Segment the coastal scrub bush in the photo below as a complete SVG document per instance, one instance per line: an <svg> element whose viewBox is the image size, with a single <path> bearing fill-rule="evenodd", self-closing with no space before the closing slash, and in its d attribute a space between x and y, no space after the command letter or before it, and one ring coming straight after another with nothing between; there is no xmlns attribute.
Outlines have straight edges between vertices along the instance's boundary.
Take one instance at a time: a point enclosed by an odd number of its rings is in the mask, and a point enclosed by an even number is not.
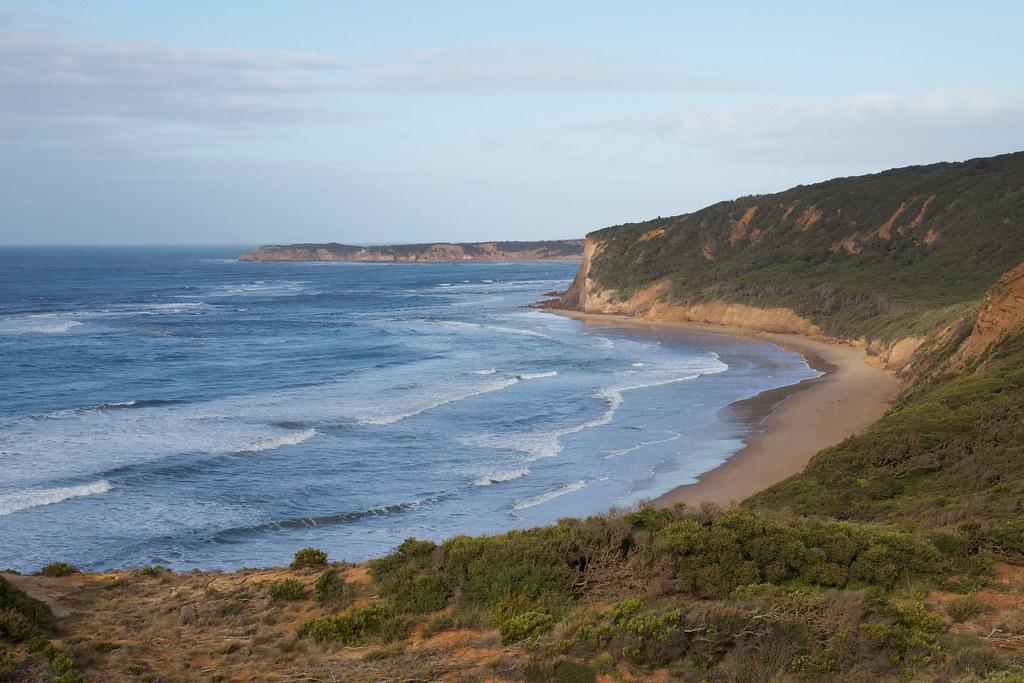
<svg viewBox="0 0 1024 683"><path fill-rule="evenodd" d="M36 627L23 613L11 608L0 609L0 638L15 642L23 641L28 639L36 633Z"/></svg>
<svg viewBox="0 0 1024 683"><path fill-rule="evenodd" d="M43 567L40 573L45 576L50 577L61 577L70 575L78 572L78 570L74 565L64 562L56 561L58 562L52 562Z"/></svg>
<svg viewBox="0 0 1024 683"><path fill-rule="evenodd" d="M920 602L891 601L886 610L889 620L885 622L872 622L861 624L860 632L869 639L878 643L891 653L893 657L903 661L914 659L930 658L939 648L938 638L947 631L947 625L940 615L930 613Z"/></svg>
<svg viewBox="0 0 1024 683"><path fill-rule="evenodd" d="M172 572L169 568L158 565L150 565L133 570L136 575L150 578L165 578Z"/></svg>
<svg viewBox="0 0 1024 683"><path fill-rule="evenodd" d="M6 680L9 675L13 673L16 665L13 654L8 646L7 646L0 642L0 680Z"/></svg>
<svg viewBox="0 0 1024 683"><path fill-rule="evenodd" d="M44 603L29 596L0 576L0 611L11 614L9 628L20 633L24 633L24 624L28 624L31 630L27 637L40 633L51 633L56 627L56 623L50 610ZM1 627L0 636L9 639L15 639L14 635L7 633L7 627Z"/></svg>
<svg viewBox="0 0 1024 683"><path fill-rule="evenodd" d="M877 587L886 591L915 581L936 584L948 576L949 562L930 544L905 534L863 524L798 519L776 520L742 509L719 512L712 510L691 511L681 507L664 510L645 508L619 516L563 520L551 526L480 537L457 536L438 546L428 542L408 541L390 555L370 563L370 571L383 593L399 612L423 612L441 608L454 596L457 610L487 609L495 626L528 612L548 614L557 620L573 604L591 590L626 594L645 584L658 594L678 593L706 599L727 598L737 587L764 584L846 588Z"/></svg>
<svg viewBox="0 0 1024 683"><path fill-rule="evenodd" d="M371 561L369 568L372 577L381 585L393 606L400 612L415 613L424 613L436 611L445 607L452 592L444 576L433 570L433 559L438 547L435 543L411 538L405 540L391 555Z"/></svg>
<svg viewBox="0 0 1024 683"><path fill-rule="evenodd" d="M318 602L325 604L338 604L345 600L347 593L347 588L344 580L340 574L334 568L329 568L323 572L316 582L314 587Z"/></svg>
<svg viewBox="0 0 1024 683"><path fill-rule="evenodd" d="M522 673L526 683L595 683L597 679L595 670L588 666L564 659L555 660L537 660L531 661L524 665Z"/></svg>
<svg viewBox="0 0 1024 683"><path fill-rule="evenodd" d="M979 598L976 594L971 594L962 597L951 599L947 604L945 609L954 622L963 622L971 619L979 615L991 607Z"/></svg>
<svg viewBox="0 0 1024 683"><path fill-rule="evenodd" d="M501 624L500 629L503 643L508 644L535 638L542 633L550 629L553 625L554 621L551 615L537 612L526 612L510 618Z"/></svg>
<svg viewBox="0 0 1024 683"><path fill-rule="evenodd" d="M322 643L335 643L347 646L362 645L372 638L388 642L398 639L406 633L406 625L385 603L375 602L360 608L351 608L339 614L321 617L305 623L300 628L298 634L300 638L307 638Z"/></svg>
<svg viewBox="0 0 1024 683"><path fill-rule="evenodd" d="M293 560L291 564L291 568L296 569L321 566L326 565L328 557L326 552L313 547L306 547L295 552Z"/></svg>
<svg viewBox="0 0 1024 683"><path fill-rule="evenodd" d="M297 600L302 598L305 593L305 588L302 582L293 578L288 578L271 582L268 591L271 598L275 600Z"/></svg>

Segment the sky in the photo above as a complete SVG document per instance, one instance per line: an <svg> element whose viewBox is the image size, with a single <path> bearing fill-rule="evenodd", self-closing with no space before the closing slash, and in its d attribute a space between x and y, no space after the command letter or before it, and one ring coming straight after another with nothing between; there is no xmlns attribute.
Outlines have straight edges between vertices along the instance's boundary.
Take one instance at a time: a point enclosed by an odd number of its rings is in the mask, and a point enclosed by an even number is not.
<svg viewBox="0 0 1024 683"><path fill-rule="evenodd" d="M335 241L358 244L572 238L605 226L692 211L717 201L893 167L1024 150L1024 2L772 2L373 2L221 0L157 2L83 0L0 2L0 244L249 244Z"/></svg>

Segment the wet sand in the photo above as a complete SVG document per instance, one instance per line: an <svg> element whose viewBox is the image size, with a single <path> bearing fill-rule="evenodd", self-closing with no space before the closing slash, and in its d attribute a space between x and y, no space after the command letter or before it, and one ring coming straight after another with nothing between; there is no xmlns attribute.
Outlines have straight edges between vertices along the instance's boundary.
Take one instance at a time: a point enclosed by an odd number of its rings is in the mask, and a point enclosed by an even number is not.
<svg viewBox="0 0 1024 683"><path fill-rule="evenodd" d="M847 345L787 334L765 333L694 323L646 321L617 315L585 314L569 311L553 310L549 312L588 322L633 327L662 327L720 333L764 340L803 355L811 366L826 374L790 386L769 390L729 406L742 418L753 424L764 425L762 430L745 440L745 446L719 466L699 476L697 483L681 485L654 499L655 506L670 506L680 502L696 506L707 502L726 508L802 470L817 452L861 431L880 418L892 404L902 386L892 373L869 363L863 350Z"/></svg>

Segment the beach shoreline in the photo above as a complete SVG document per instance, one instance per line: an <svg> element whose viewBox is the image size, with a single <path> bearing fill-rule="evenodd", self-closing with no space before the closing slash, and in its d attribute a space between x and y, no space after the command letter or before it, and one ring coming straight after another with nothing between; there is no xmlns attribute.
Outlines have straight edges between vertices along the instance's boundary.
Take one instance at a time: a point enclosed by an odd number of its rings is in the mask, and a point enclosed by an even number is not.
<svg viewBox="0 0 1024 683"><path fill-rule="evenodd" d="M586 323L632 327L650 327L706 332L766 341L804 356L810 366L824 374L794 384L767 390L726 407L751 426L759 427L758 431L744 440L744 446L716 467L698 476L696 482L677 486L649 501L656 507L666 507L681 503L693 506L711 504L725 508L738 504L747 498L803 470L817 452L860 432L879 419L890 407L900 391L901 383L891 372L869 362L863 349L838 342L795 335L765 332L698 323L667 321L653 321L620 315L584 313L557 309L545 310Z"/></svg>

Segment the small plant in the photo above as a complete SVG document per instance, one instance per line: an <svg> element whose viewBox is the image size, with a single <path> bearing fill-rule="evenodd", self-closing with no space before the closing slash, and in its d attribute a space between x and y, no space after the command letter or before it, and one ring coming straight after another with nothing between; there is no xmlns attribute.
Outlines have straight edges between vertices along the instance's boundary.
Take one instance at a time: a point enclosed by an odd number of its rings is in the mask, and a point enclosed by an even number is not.
<svg viewBox="0 0 1024 683"><path fill-rule="evenodd" d="M268 592L271 598L275 600L297 600L302 598L305 593L305 587L301 581L293 578L289 578L272 582L269 587Z"/></svg>
<svg viewBox="0 0 1024 683"><path fill-rule="evenodd" d="M551 615L537 612L526 612L502 622L500 629L503 643L508 644L535 638L552 627L553 619Z"/></svg>
<svg viewBox="0 0 1024 683"><path fill-rule="evenodd" d="M567 660L560 660L556 661L532 661L526 664L523 669L523 677L529 683L595 683L597 679L595 669Z"/></svg>
<svg viewBox="0 0 1024 683"><path fill-rule="evenodd" d="M140 576L155 578L156 577L162 577L171 572L169 569L165 567L157 565L152 565L136 569L135 573Z"/></svg>
<svg viewBox="0 0 1024 683"><path fill-rule="evenodd" d="M318 601L324 604L336 604L341 603L345 599L347 591L345 581L335 569L329 568L322 573L315 583L315 590Z"/></svg>
<svg viewBox="0 0 1024 683"><path fill-rule="evenodd" d="M309 567L314 567L326 565L328 557L326 552L313 547L306 547L295 552L293 561L290 568L299 569Z"/></svg>
<svg viewBox="0 0 1024 683"><path fill-rule="evenodd" d="M50 577L62 577L77 573L79 570L74 565L64 562L56 561L58 562L52 562L43 567L40 573L45 576Z"/></svg>
<svg viewBox="0 0 1024 683"><path fill-rule="evenodd" d="M34 624L20 612L14 609L6 608L8 609L0 609L0 638L5 638L9 640L17 642L26 640L35 635L36 631Z"/></svg>
<svg viewBox="0 0 1024 683"><path fill-rule="evenodd" d="M983 601L975 594L970 594L959 598L955 598L949 601L946 606L946 610L950 617L956 622L963 622L971 619L979 615L989 609L989 605Z"/></svg>
<svg viewBox="0 0 1024 683"><path fill-rule="evenodd" d="M340 614L322 617L303 624L299 630L299 638L306 638L323 643L336 643L347 646L363 645L371 638L378 638L384 641L393 641L403 636L405 632L405 625L386 604L377 602L358 608L351 608Z"/></svg>
<svg viewBox="0 0 1024 683"><path fill-rule="evenodd" d="M66 652L54 651L50 659L50 664L57 676L51 680L51 683L84 683L85 679L76 667L75 662L72 656Z"/></svg>

